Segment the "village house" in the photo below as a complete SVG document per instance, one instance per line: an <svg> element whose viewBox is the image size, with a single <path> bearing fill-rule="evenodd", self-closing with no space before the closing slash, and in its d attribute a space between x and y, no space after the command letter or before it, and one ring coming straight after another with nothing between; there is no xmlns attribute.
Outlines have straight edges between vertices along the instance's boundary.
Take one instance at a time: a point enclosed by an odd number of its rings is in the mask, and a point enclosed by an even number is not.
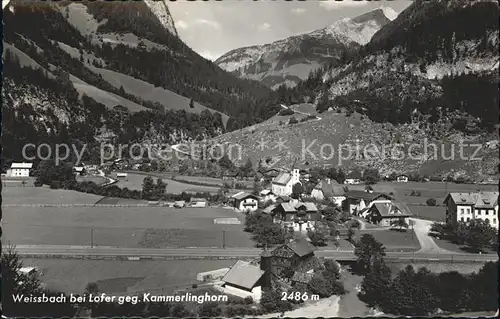
<svg viewBox="0 0 500 319"><path fill-rule="evenodd" d="M75 166L73 167L73 171L76 175L77 176L81 176L85 174L86 172L85 173L85 168L82 166Z"/></svg>
<svg viewBox="0 0 500 319"><path fill-rule="evenodd" d="M291 228L295 231L299 231L303 232L314 229L317 221L321 220L321 214L315 204L310 202L285 202L277 205L271 212L273 218L273 222L281 224L284 227Z"/></svg>
<svg viewBox="0 0 500 319"><path fill-rule="evenodd" d="M30 172L34 164L30 163L18 163L14 162L16 163L12 163L10 169L7 170L7 176L10 177L29 177Z"/></svg>
<svg viewBox="0 0 500 319"><path fill-rule="evenodd" d="M296 282L300 282L308 276L302 274L313 274L315 270L321 267L321 263L315 255L314 256L315 247L304 239L299 239L279 246L271 250L266 249L261 255L261 269L265 271L264 286L266 287L270 285L271 277L275 277L282 278L286 276L286 272L291 272L291 277L288 273L293 283L294 277Z"/></svg>
<svg viewBox="0 0 500 319"><path fill-rule="evenodd" d="M319 200L328 199L332 201L340 207L342 203L346 198L344 188L334 180L328 179L321 180L315 187L311 193L311 197Z"/></svg>
<svg viewBox="0 0 500 319"><path fill-rule="evenodd" d="M253 211L257 210L258 207L259 197L255 195L242 191L231 196L231 200L233 201L233 207L239 210L240 211L248 212L249 211Z"/></svg>
<svg viewBox="0 0 500 319"><path fill-rule="evenodd" d="M408 176L404 175L401 175L397 177L397 182L400 182L407 183L409 180Z"/></svg>
<svg viewBox="0 0 500 319"><path fill-rule="evenodd" d="M265 273L258 265L254 265L249 262L238 260L229 270L222 279L222 285L216 285L215 288L226 294L234 295L241 298L252 297L253 301L259 302L261 298L262 294L263 277Z"/></svg>
<svg viewBox="0 0 500 319"><path fill-rule="evenodd" d="M392 197L386 194L382 193L362 191L357 190L347 191L345 195L346 198L343 202L342 207L344 211L348 212L353 215L358 216L361 211L368 207L374 201L391 201Z"/></svg>
<svg viewBox="0 0 500 319"><path fill-rule="evenodd" d="M408 207L404 203L396 202L385 202L373 203L372 201L372 205L368 208L366 212L363 216L370 223L375 224L386 227L389 227L398 220L403 219L409 225L409 219L412 215Z"/></svg>
<svg viewBox="0 0 500 319"><path fill-rule="evenodd" d="M289 196L292 194L293 186L299 182L301 185L300 178L300 174L299 169L293 169L291 173L287 172L280 172L272 181L272 192L278 196L281 195L285 195Z"/></svg>
<svg viewBox="0 0 500 319"><path fill-rule="evenodd" d="M267 201L275 202L276 200L276 195L271 191L273 190L266 189L264 190L262 190L259 194L261 198L262 202L269 202Z"/></svg>
<svg viewBox="0 0 500 319"><path fill-rule="evenodd" d="M498 192L494 192L478 191L479 192L461 193L449 193L443 202L446 206L446 222L455 226L458 222L467 222L474 219L482 219L487 221L494 227L498 229Z"/></svg>

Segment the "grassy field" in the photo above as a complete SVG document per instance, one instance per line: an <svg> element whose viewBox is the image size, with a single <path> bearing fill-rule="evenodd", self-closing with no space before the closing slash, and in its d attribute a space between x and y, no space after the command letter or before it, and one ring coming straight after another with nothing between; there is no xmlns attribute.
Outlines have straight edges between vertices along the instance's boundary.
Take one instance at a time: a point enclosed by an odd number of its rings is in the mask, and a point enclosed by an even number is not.
<svg viewBox="0 0 500 319"><path fill-rule="evenodd" d="M184 192L209 192L216 193L220 187L201 186L184 183L164 178L159 173L158 177L163 178L163 180L167 185L167 193L173 193L178 194ZM129 173L125 179L121 178L118 181L115 185L122 188L126 187L132 190L142 190L143 181L146 175ZM116 174L117 173L113 173L110 177L115 178ZM156 183L156 180L153 176L153 178Z"/></svg>
<svg viewBox="0 0 500 319"><path fill-rule="evenodd" d="M107 180L105 177L93 175L86 175L84 176L77 176L76 179L79 182L93 182L99 185L103 184L107 182Z"/></svg>
<svg viewBox="0 0 500 319"><path fill-rule="evenodd" d="M179 209L163 207L131 207L127 208L111 207L11 207L4 209L3 220L4 226L4 241L12 244L81 245L91 245L91 233L94 244L100 246L135 247L221 247L223 243L223 231L225 231L226 247L252 247L253 243L249 237L248 233L243 232L243 224L237 225L230 225L214 224L212 219L220 217L244 217L235 211L221 208L189 208Z"/></svg>
<svg viewBox="0 0 500 319"><path fill-rule="evenodd" d="M24 266L37 266L42 272L41 280L50 288L59 290L68 293L82 293L89 282L97 282L100 290L110 294L147 291L154 293L170 293L177 289L188 287L197 282L196 275L201 272L228 267L234 264L235 260L189 260L167 261L126 261L104 260L38 259L23 259Z"/></svg>
<svg viewBox="0 0 500 319"><path fill-rule="evenodd" d="M416 235L411 233L414 231L409 230L405 231L391 230L367 230L362 230L357 233L357 237L360 237L364 234L370 234L374 236L376 240L380 242L385 246L387 251L415 251L421 248Z"/></svg>
<svg viewBox="0 0 500 319"><path fill-rule="evenodd" d="M102 196L67 190L60 190L62 189L55 190L51 189L47 186L41 187L4 187L2 190L3 205L35 204L93 204L100 200ZM12 208L8 208L4 209L4 215L8 215L8 211Z"/></svg>
<svg viewBox="0 0 500 319"><path fill-rule="evenodd" d="M231 185L233 181L229 180L224 180L220 178L205 177L176 175L175 178L176 180L181 182L184 181L188 183L201 183L208 184L212 185L216 187L221 187L226 183L230 184ZM253 181L250 181L236 180L235 183L240 183L245 185L245 186L249 188L253 187Z"/></svg>

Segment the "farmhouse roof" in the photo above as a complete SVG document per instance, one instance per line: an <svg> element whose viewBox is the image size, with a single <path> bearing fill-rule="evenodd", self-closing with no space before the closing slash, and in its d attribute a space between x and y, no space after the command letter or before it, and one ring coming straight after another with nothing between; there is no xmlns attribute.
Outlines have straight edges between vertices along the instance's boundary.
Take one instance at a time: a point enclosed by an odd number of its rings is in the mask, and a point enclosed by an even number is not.
<svg viewBox="0 0 500 319"><path fill-rule="evenodd" d="M287 184L291 179L291 174L288 172L281 172L273 179L272 183L274 184L283 185L287 185Z"/></svg>
<svg viewBox="0 0 500 319"><path fill-rule="evenodd" d="M266 273L258 267L249 263L244 261L238 260L230 269L223 278L222 281L226 283L242 287L251 290L262 276Z"/></svg>
<svg viewBox="0 0 500 319"><path fill-rule="evenodd" d="M287 244L286 244L289 248L295 252L299 257L302 257L314 252L314 246L307 241L303 239L299 239Z"/></svg>
<svg viewBox="0 0 500 319"><path fill-rule="evenodd" d="M267 207L262 210L263 213L268 214L272 213L272 211L278 206L276 205L271 205Z"/></svg>
<svg viewBox="0 0 500 319"><path fill-rule="evenodd" d="M280 199L284 202L288 202L292 200L291 199L289 196L283 195L281 195L277 197L277 200Z"/></svg>
<svg viewBox="0 0 500 319"><path fill-rule="evenodd" d="M334 180L329 181L327 180L321 180L315 187L316 190L319 190L323 192L323 196L328 197L341 196L345 195L345 191L344 191L343 187Z"/></svg>
<svg viewBox="0 0 500 319"><path fill-rule="evenodd" d="M296 212L296 210L295 205L292 204L288 202L283 202L285 203L282 203L278 206L281 206L285 212Z"/></svg>
<svg viewBox="0 0 500 319"><path fill-rule="evenodd" d="M297 209L302 206L304 206L307 212L308 211L318 211L318 209L316 205L314 203L310 202L300 202L296 204L295 203L295 208Z"/></svg>
<svg viewBox="0 0 500 319"><path fill-rule="evenodd" d="M11 164L11 169L31 169L33 165L32 163L17 163L15 162Z"/></svg>
<svg viewBox="0 0 500 319"><path fill-rule="evenodd" d="M259 198L255 195L242 191L242 192L237 193L232 196L232 198L239 200L243 200L247 198L251 197L255 199L257 199Z"/></svg>
<svg viewBox="0 0 500 319"><path fill-rule="evenodd" d="M270 194L274 194L273 193L272 191L268 189L265 189L261 191L260 194L260 195L265 196Z"/></svg>
<svg viewBox="0 0 500 319"><path fill-rule="evenodd" d="M406 205L406 204L399 202L393 202L389 203L376 203L371 206L375 209L380 213L381 217L393 217L394 215L405 216L411 216L411 213L409 209Z"/></svg>
<svg viewBox="0 0 500 319"><path fill-rule="evenodd" d="M444 202L446 202L451 198L456 204L461 205L473 205L478 208L493 208L498 205L498 192L478 192L472 193L451 193L446 197Z"/></svg>

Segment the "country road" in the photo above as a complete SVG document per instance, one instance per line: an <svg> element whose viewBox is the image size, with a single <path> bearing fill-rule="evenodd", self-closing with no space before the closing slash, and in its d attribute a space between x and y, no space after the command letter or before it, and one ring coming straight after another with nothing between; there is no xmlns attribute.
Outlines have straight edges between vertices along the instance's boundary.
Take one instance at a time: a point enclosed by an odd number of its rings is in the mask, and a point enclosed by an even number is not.
<svg viewBox="0 0 500 319"><path fill-rule="evenodd" d="M20 245L15 247L16 250L20 256L36 258L60 258L83 257L96 259L121 258L160 259L167 259L173 257L179 257L183 259L216 258L239 258L258 257L263 251L258 248L162 248L130 248L104 247L100 246L92 248L88 246L48 245ZM400 261L418 260L431 261L475 262L498 261L498 256L494 254L488 254L446 253L447 254L435 253L399 252L386 252L387 260ZM314 253L319 257L328 257L347 261L356 259L353 250L341 250L319 249Z"/></svg>

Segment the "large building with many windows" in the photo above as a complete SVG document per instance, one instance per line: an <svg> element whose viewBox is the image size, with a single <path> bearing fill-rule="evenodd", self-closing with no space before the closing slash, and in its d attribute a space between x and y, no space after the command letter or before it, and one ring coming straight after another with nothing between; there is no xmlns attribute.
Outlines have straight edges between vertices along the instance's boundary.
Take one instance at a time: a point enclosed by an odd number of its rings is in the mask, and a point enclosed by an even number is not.
<svg viewBox="0 0 500 319"><path fill-rule="evenodd" d="M446 206L446 223L455 224L459 222L467 222L473 219L482 219L488 221L493 227L498 228L499 223L498 220L498 192L492 192L480 191L482 192L459 193L449 193L443 202Z"/></svg>

